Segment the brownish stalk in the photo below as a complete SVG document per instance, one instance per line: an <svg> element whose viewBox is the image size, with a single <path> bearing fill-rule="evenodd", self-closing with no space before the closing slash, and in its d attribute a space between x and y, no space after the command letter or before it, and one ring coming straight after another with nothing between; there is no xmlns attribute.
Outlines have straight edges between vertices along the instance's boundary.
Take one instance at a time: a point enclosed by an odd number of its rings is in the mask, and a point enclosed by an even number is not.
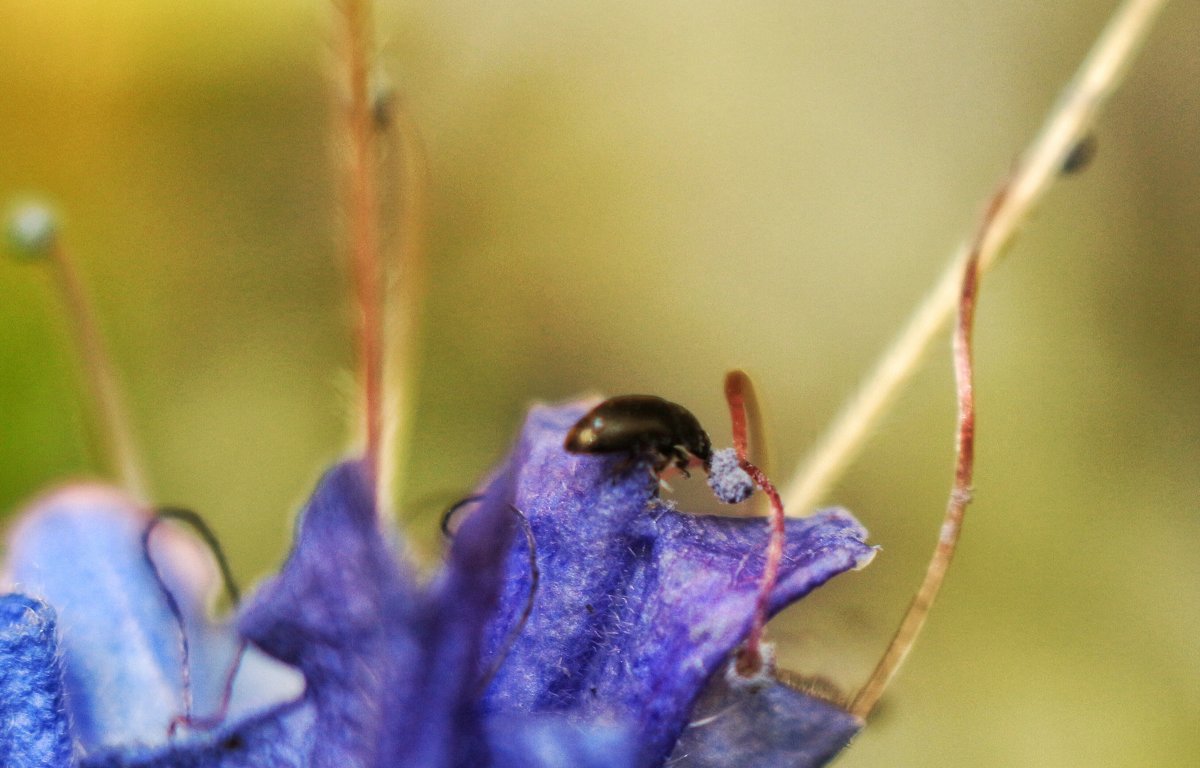
<svg viewBox="0 0 1200 768"><path fill-rule="evenodd" d="M344 114L344 135L347 141L343 187L344 218L347 231L347 256L356 301L358 358L366 462L377 478L379 473L383 427L383 282L379 251L376 129L370 88L371 60L373 53L371 6L366 0L337 0L335 4L342 22L340 46L343 58L345 95Z"/></svg>

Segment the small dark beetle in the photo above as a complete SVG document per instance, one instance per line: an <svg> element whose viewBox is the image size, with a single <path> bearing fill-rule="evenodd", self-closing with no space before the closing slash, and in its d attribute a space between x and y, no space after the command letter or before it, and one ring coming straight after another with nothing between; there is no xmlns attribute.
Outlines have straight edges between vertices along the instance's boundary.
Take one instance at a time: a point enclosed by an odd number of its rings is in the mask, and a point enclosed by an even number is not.
<svg viewBox="0 0 1200 768"><path fill-rule="evenodd" d="M651 458L655 472L660 472L672 463L686 474L691 455L701 460L707 469L713 455L709 437L691 412L677 404L653 395L626 395L608 399L596 406L574 425L568 433L564 445L565 450L577 453L624 453Z"/></svg>

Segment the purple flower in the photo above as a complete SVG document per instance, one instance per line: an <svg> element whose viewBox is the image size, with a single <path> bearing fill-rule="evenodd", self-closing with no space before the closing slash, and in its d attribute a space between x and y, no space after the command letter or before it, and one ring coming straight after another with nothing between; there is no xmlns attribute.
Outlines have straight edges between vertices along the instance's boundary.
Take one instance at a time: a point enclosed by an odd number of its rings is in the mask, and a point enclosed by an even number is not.
<svg viewBox="0 0 1200 768"><path fill-rule="evenodd" d="M657 483L643 465L563 452L563 435L583 409L575 405L533 410L515 451L461 517L441 570L422 584L376 520L370 483L358 462L338 464L325 475L299 520L293 551L278 575L262 585L231 625L209 621L204 602L214 579L195 543L179 534L155 536L154 558L181 608L193 650L190 664L197 713L215 709L238 643L247 639L254 649L242 662L225 724L167 738L168 723L182 710L183 690L178 628L139 547L146 516L117 493L97 487L73 487L36 501L13 533L6 578L18 592L0 598L0 764L7 766L448 766L635 766L820 765L844 746L862 724L839 709L767 679L756 685L725 679L727 661L748 630L763 565L767 528L762 520L694 516L677 512L657 497ZM863 565L874 555L862 528L843 510L826 510L810 518L790 520L783 569L770 606L777 611L838 573ZM528 545L518 530L519 513L529 522L541 576L527 622L512 639L532 589Z"/></svg>

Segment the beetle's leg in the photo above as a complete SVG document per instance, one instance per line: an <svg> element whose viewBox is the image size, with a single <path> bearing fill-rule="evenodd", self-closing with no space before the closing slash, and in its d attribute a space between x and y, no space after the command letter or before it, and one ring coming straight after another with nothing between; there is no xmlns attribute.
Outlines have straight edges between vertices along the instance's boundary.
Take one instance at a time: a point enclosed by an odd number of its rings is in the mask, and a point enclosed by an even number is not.
<svg viewBox="0 0 1200 768"><path fill-rule="evenodd" d="M687 450L679 446L674 446L671 451L668 461L676 466L685 478L690 478L689 468L692 462L692 456Z"/></svg>

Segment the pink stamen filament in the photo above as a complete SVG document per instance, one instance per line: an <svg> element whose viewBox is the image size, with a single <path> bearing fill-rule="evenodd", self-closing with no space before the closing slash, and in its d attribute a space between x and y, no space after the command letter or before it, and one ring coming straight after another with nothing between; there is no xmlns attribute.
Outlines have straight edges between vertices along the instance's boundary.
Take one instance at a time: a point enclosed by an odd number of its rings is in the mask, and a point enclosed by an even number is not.
<svg viewBox="0 0 1200 768"><path fill-rule="evenodd" d="M786 537L785 513L781 497L774 485L762 470L747 460L742 458L740 465L751 477L759 488L769 497L771 506L769 538L764 569L751 625L743 650L738 656L736 664L737 672L744 677L753 677L763 669L764 659L761 648L768 615L770 598L776 586Z"/></svg>
<svg viewBox="0 0 1200 768"><path fill-rule="evenodd" d="M742 371L737 370L727 373L725 381L725 395L730 412L733 446L740 461L745 461L749 460L748 447L748 435L745 391L747 380L746 376Z"/></svg>
<svg viewBox="0 0 1200 768"><path fill-rule="evenodd" d="M727 374L725 381L725 394L730 413L734 446L741 467L770 499L769 536L764 569L750 629L743 649L738 655L735 666L738 673L744 677L752 677L760 673L764 664L762 646L769 609L770 598L776 586L786 537L785 513L781 497L774 485L763 471L748 459L747 401L746 393L750 385L747 375L738 369Z"/></svg>

